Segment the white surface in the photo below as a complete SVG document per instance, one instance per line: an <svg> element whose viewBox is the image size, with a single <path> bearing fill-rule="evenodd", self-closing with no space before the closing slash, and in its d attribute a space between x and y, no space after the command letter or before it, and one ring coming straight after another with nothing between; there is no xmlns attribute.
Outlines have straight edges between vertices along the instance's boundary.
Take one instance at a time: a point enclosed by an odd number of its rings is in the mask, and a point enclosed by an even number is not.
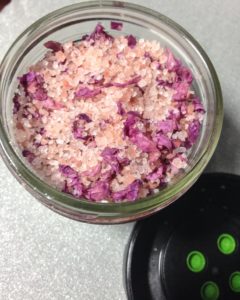
<svg viewBox="0 0 240 300"><path fill-rule="evenodd" d="M123 284L122 271L123 252L130 234L133 224L114 226L101 226L84 224L69 220L52 212L33 199L15 180L0 160L0 299L29 300L48 299L115 300L126 300ZM144 0L131 2L148 5L173 19L180 24L193 35L207 52L217 71L221 82L225 106L225 119L222 137L218 148L207 170L230 172L240 174L240 140L239 136L240 126L240 94L239 90L240 62L240 0L211 1L207 0L196 1L182 0ZM21 32L35 20L53 10L78 1L56 0L14 0L0 14L0 60L17 35Z"/></svg>

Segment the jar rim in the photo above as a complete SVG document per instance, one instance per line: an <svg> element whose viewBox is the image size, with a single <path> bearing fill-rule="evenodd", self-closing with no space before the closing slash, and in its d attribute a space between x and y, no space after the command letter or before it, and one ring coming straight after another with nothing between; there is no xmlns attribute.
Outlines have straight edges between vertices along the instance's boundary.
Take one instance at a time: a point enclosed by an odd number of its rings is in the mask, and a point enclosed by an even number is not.
<svg viewBox="0 0 240 300"><path fill-rule="evenodd" d="M7 64L11 52L15 51L16 44L35 30L50 20L54 20L67 13L69 14L77 10L91 9L95 10L107 8L111 8L125 10L136 13L161 21L173 29L186 40L198 53L205 63L213 81L216 101L216 114L209 143L205 145L204 150L202 154L188 172L174 184L169 185L159 192L153 195L138 200L134 202L108 203L91 202L83 199L77 199L72 196L59 191L47 184L31 171L21 160L16 154L9 140L3 124L2 118L0 118L0 132L1 136L0 147L0 152L7 166L20 183L24 184L31 193L44 204L60 213L65 214L61 211L61 207L74 212L80 212L90 214L98 214L97 222L102 222L101 217L105 220L116 218L116 224L129 219L127 218L137 219L132 216L137 214L140 217L159 210L175 200L173 198L176 193L182 190L184 191L189 188L189 182L194 183L197 179L209 161L217 145L220 136L223 120L223 102L220 84L215 70L210 60L205 52L196 40L182 27L167 17L157 12L145 7L127 2L102 0L100 5L98 1L89 1L71 5L62 8L54 11L38 20L26 29L15 41L9 49L4 58L0 66L0 75ZM0 77L0 89L1 85L2 77ZM47 199L43 200L43 194ZM69 217L75 218L67 213Z"/></svg>

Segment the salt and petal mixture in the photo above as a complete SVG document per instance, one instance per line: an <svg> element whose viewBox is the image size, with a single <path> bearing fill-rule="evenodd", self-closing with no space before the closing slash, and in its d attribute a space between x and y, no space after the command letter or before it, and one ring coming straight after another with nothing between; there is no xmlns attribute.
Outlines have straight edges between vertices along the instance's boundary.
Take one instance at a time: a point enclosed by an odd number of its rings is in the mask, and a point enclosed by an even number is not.
<svg viewBox="0 0 240 300"><path fill-rule="evenodd" d="M191 88L192 78L190 70L174 57L170 50L162 48L158 42L141 39L137 40L133 35L112 37L104 29L102 25L98 24L92 34L83 36L80 41L63 43L48 41L44 46L49 49L42 60L30 67L27 73L18 78L19 85L13 100L13 109L15 136L24 156L39 176L58 189L77 198L83 198L92 201L133 201L155 192L162 186L170 182L175 175L188 164L187 153L199 136L204 115L204 109L202 103ZM117 22L111 22L111 29L120 31L124 24Z"/></svg>

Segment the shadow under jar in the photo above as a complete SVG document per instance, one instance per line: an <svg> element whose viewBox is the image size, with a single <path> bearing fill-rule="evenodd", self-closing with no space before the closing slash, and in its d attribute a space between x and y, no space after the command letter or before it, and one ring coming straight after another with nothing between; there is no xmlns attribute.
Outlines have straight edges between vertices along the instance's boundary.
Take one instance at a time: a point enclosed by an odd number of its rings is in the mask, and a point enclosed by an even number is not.
<svg viewBox="0 0 240 300"><path fill-rule="evenodd" d="M162 209L177 199L191 187L201 174L211 157L216 147L221 132L223 117L223 105L220 85L215 71L209 59L198 43L184 29L168 18L156 12L141 6L119 1L102 1L100 6L98 1L88 1L62 8L42 18L33 24L22 33L13 44L4 58L0 67L0 133L1 141L0 148L1 154L7 166L15 177L32 195L49 208L63 215L76 220L92 223L109 224L128 222L150 215ZM51 39L62 42L79 40L85 34L91 32L98 22L101 22L108 32L114 36L120 33L109 28L112 20L124 23L123 30L120 34L127 35L131 34L139 38L159 41L163 47L168 47L191 71L194 77L193 88L202 101L206 112L200 135L196 143L190 150L188 167L177 175L168 185L155 194L138 200L134 202L112 203L104 203L92 202L82 199L76 199L70 195L60 192L39 178L31 168L24 160L14 138L13 130L12 105L13 96L18 84L17 77L27 71L28 67L41 59L46 51L44 43Z"/></svg>

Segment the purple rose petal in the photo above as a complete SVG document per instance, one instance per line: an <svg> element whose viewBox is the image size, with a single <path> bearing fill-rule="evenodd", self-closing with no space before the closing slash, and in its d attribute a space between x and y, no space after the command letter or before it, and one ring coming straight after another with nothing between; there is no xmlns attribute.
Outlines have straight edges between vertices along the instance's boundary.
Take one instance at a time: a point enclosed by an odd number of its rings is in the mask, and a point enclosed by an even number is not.
<svg viewBox="0 0 240 300"><path fill-rule="evenodd" d="M104 39L112 41L113 39L113 37L106 32L103 26L99 23L98 23L95 28L93 32L89 35L86 35L82 37L82 40L92 41L95 42L97 40Z"/></svg>
<svg viewBox="0 0 240 300"><path fill-rule="evenodd" d="M23 86L26 96L30 95L29 96L33 99L37 99L35 100L43 101L47 99L48 98L47 93L47 92L43 86L44 84L44 80L42 76L33 72L29 72L18 78L20 82L20 84ZM35 90L35 92L30 92L29 90L30 86L34 88Z"/></svg>
<svg viewBox="0 0 240 300"><path fill-rule="evenodd" d="M136 45L137 44L137 40L136 39L133 35L130 35L126 36L128 42L128 46L133 49Z"/></svg>
<svg viewBox="0 0 240 300"><path fill-rule="evenodd" d="M33 153L26 149L22 151L22 153L23 157L27 158L27 159L30 163L34 160L35 156Z"/></svg>
<svg viewBox="0 0 240 300"><path fill-rule="evenodd" d="M13 100L13 114L17 114L17 113L20 109L21 106L19 100L20 97L19 94L15 93Z"/></svg>
<svg viewBox="0 0 240 300"><path fill-rule="evenodd" d="M127 118L125 122L124 123L124 128L123 130L124 136L128 136L128 137L130 136L134 126L136 122L140 120L141 117L139 113L131 111L127 113Z"/></svg>
<svg viewBox="0 0 240 300"><path fill-rule="evenodd" d="M125 111L121 102L117 102L117 106L118 110L117 109L118 115L119 113L122 117L125 113Z"/></svg>
<svg viewBox="0 0 240 300"><path fill-rule="evenodd" d="M77 198L80 198L83 194L83 186L79 180L73 184L72 187L72 195Z"/></svg>
<svg viewBox="0 0 240 300"><path fill-rule="evenodd" d="M173 89L175 89L175 94L173 95L173 99L177 101L187 100L187 96L189 91L189 84L186 82L178 82L173 84Z"/></svg>
<svg viewBox="0 0 240 300"><path fill-rule="evenodd" d="M155 143L149 138L142 133L141 132L137 132L137 133L132 135L130 138L130 139L133 143L137 145L137 147L143 151L144 152L150 153L151 152L158 152L158 150Z"/></svg>
<svg viewBox="0 0 240 300"><path fill-rule="evenodd" d="M78 172L74 170L74 169L67 165L61 165L59 166L59 170L65 177L69 178L73 178L78 177Z"/></svg>
<svg viewBox="0 0 240 300"><path fill-rule="evenodd" d="M81 173L81 176L92 177L90 178L94 177L99 176L102 168L101 163L98 163L97 165L93 167L88 170Z"/></svg>
<svg viewBox="0 0 240 300"><path fill-rule="evenodd" d="M140 180L136 180L132 183L126 188L118 192L116 192L112 193L112 196L113 200L118 201L127 200L131 201L135 201L137 198L138 194L141 184L142 184Z"/></svg>
<svg viewBox="0 0 240 300"><path fill-rule="evenodd" d="M108 163L111 167L114 172L118 173L119 171L120 166L119 163L117 156L118 152L119 154L119 149L115 148L106 147L102 152L101 155L106 163Z"/></svg>
<svg viewBox="0 0 240 300"><path fill-rule="evenodd" d="M188 130L188 139L192 145L195 143L199 135L200 131L200 124L198 120L195 120L191 123L190 124Z"/></svg>
<svg viewBox="0 0 240 300"><path fill-rule="evenodd" d="M101 89L97 88L92 90L87 87L82 87L84 88L80 88L76 93L76 96L85 99L93 98L94 97L101 93Z"/></svg>
<svg viewBox="0 0 240 300"><path fill-rule="evenodd" d="M137 84L141 79L141 76L137 76L133 78L124 83L112 82L107 83L103 86L105 87L108 88L106 87L111 87L113 86L121 88L124 88L128 86L133 84Z"/></svg>
<svg viewBox="0 0 240 300"><path fill-rule="evenodd" d="M183 66L179 67L176 71L177 77L177 81L181 81L186 82L190 84L192 83L193 77L191 71L186 67Z"/></svg>
<svg viewBox="0 0 240 300"><path fill-rule="evenodd" d="M157 125L158 130L165 134L166 133L172 132L177 129L176 121L174 120L168 119L170 120L159 121Z"/></svg>
<svg viewBox="0 0 240 300"><path fill-rule="evenodd" d="M79 139L86 140L90 138L90 137L85 129L85 125L86 123L90 123L92 121L88 115L82 113L78 115L77 115L73 123L72 130L74 138Z"/></svg>
<svg viewBox="0 0 240 300"><path fill-rule="evenodd" d="M111 21L111 29L119 31L121 31L123 27L123 24L121 22Z"/></svg>
<svg viewBox="0 0 240 300"><path fill-rule="evenodd" d="M194 111L196 111L200 113L205 113L205 110L202 103L199 98L200 97L195 97L192 101L192 102L194 106Z"/></svg>
<svg viewBox="0 0 240 300"><path fill-rule="evenodd" d="M123 158L119 156L119 150L120 149L107 147L102 151L101 155L103 158L104 162L110 165L113 172L119 173L120 169L129 164L130 162L130 160L129 159L125 157Z"/></svg>
<svg viewBox="0 0 240 300"><path fill-rule="evenodd" d="M168 57L167 56L166 68L170 71L175 71L181 66L181 62L175 58L172 52L168 49L166 50Z"/></svg>
<svg viewBox="0 0 240 300"><path fill-rule="evenodd" d="M87 193L87 197L92 200L97 201L105 200L105 199L109 197L110 190L109 189L109 182L105 181L98 181L89 189L88 189Z"/></svg>
<svg viewBox="0 0 240 300"><path fill-rule="evenodd" d="M160 166L158 169L148 175L147 176L146 178L151 181L155 181L163 177L163 170L164 170L163 166Z"/></svg>
<svg viewBox="0 0 240 300"><path fill-rule="evenodd" d="M62 52L64 51L63 48L62 44L58 42L54 41L49 41L45 43L44 42L44 46L49 49L53 51L54 52L62 51Z"/></svg>
<svg viewBox="0 0 240 300"><path fill-rule="evenodd" d="M155 138L156 138L159 149L160 148L164 147L168 149L168 150L172 149L172 143L170 139L166 136L160 133L158 133Z"/></svg>

